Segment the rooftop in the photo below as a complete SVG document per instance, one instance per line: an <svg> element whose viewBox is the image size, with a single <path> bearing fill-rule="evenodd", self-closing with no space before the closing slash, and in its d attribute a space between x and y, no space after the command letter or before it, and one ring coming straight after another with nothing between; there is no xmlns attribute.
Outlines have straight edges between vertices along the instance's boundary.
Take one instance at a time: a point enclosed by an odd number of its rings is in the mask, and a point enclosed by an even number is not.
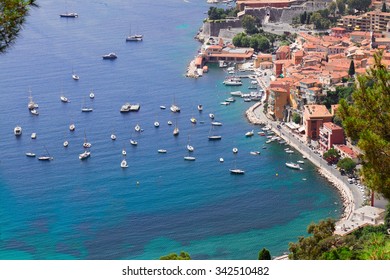
<svg viewBox="0 0 390 280"><path fill-rule="evenodd" d="M304 108L305 113L306 113L311 117L315 118L328 117L332 117L331 113L328 110L325 105L305 105Z"/></svg>
<svg viewBox="0 0 390 280"><path fill-rule="evenodd" d="M339 126L331 122L327 122L323 123L324 128L326 128L332 131L335 130L341 130L343 129Z"/></svg>

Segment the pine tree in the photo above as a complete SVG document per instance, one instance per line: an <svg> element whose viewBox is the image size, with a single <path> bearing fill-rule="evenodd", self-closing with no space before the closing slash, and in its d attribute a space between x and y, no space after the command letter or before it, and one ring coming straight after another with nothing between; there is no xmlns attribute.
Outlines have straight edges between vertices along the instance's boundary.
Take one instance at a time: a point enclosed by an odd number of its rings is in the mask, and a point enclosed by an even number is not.
<svg viewBox="0 0 390 280"><path fill-rule="evenodd" d="M271 256L270 251L265 248L263 248L260 252L259 250L258 259L259 260L271 260Z"/></svg>
<svg viewBox="0 0 390 280"><path fill-rule="evenodd" d="M355 67L354 62L352 59L350 65L348 72L349 76L352 77L355 75Z"/></svg>
<svg viewBox="0 0 390 280"><path fill-rule="evenodd" d="M383 12L387 12L386 2L384 0L381 11Z"/></svg>

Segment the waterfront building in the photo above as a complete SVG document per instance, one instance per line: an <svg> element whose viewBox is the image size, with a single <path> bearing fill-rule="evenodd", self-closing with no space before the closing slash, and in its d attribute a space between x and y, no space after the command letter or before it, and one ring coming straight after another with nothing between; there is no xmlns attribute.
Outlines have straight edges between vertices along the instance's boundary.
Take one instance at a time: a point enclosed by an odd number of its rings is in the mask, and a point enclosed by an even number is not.
<svg viewBox="0 0 390 280"><path fill-rule="evenodd" d="M357 153L351 148L346 145L342 144L336 144L333 146L336 151L338 151L342 159L343 158L348 158L352 159L355 163L358 163L359 161Z"/></svg>
<svg viewBox="0 0 390 280"><path fill-rule="evenodd" d="M323 125L324 122L331 122L333 117L326 107L325 105L305 105L303 115L303 124L305 127L305 134L307 141L312 140L319 140L320 129Z"/></svg>
<svg viewBox="0 0 390 280"><path fill-rule="evenodd" d="M269 90L268 103L268 112L275 120L282 121L284 120L285 114L286 104L287 106L289 98L289 94L288 92L285 88L277 87L275 88L270 88Z"/></svg>
<svg viewBox="0 0 390 280"><path fill-rule="evenodd" d="M334 144L344 144L345 140L344 132L343 128L331 122L326 122L322 124L324 125L320 128L320 137L319 142L321 150L324 152L332 148Z"/></svg>
<svg viewBox="0 0 390 280"><path fill-rule="evenodd" d="M236 48L232 46L228 46L224 47L220 45L205 45L202 51L202 55L206 62L218 62L219 60L223 60L229 62L245 62L251 59L254 53L254 49L250 48Z"/></svg>

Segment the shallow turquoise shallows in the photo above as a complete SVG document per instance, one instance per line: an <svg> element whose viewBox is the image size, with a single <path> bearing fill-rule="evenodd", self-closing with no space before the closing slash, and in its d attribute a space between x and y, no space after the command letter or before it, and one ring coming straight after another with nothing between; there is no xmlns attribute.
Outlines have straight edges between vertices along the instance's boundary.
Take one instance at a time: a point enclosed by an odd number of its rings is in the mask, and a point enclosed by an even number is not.
<svg viewBox="0 0 390 280"><path fill-rule="evenodd" d="M284 146L277 143L267 144L268 149L261 149L267 138L256 135L260 128L247 123L244 112L251 104L238 100L229 106L220 105L231 90L222 84L225 73L215 65L201 79L191 79L184 76L188 64L201 46L193 39L209 7L205 1L134 1L59 1L39 0L40 8L33 9L15 45L4 55L0 56L0 148L2 155L0 161L0 259L155 259L172 252L188 251L193 259L256 259L258 251L266 246L274 256L288 251L288 244L306 233L307 224L329 217L339 218L341 209L340 199L330 184L317 174L315 167L307 162L301 171L286 168L285 162L298 160L300 155L284 153ZM223 137L221 141L209 141L210 125L209 113L215 113L215 120L224 123L213 131ZM140 111L121 114L119 110L125 102L141 104ZM30 88L33 101L39 104L39 116L33 116L27 109ZM92 144L90 158L82 161L78 157L83 151L84 137ZM25 156L25 152L34 152L38 156L49 154L55 159L48 162ZM130 32L144 35L143 42L125 42ZM187 143L193 145L195 161L185 161ZM245 169L245 175L231 175L228 170L234 167ZM60 18L59 13L78 12L79 18ZM121 168L122 149L126 149L128 168ZM23 128L22 136L16 138L12 132L16 124ZM103 60L101 55L116 52L117 60ZM175 114L168 110L173 101L182 109ZM80 110L84 104L93 108L93 112L84 113ZM248 91L249 80L235 90ZM60 101L61 93L72 102L66 104ZM181 130L177 137L172 136L175 125ZM254 129L254 137L245 137L245 133ZM80 77L79 81L72 80L72 71ZM72 122L77 129L71 133L68 128ZM138 141L138 146L130 145L130 138ZM199 104L204 105L202 114L196 109ZM138 123L143 131L138 133L134 129ZM231 153L233 146L238 148L238 154ZM249 152L258 150L262 153L255 156ZM198 119L196 125L190 122L191 117ZM154 128L154 121L160 121L160 127ZM34 131L37 135L36 140L29 137ZM95 98L89 99L90 90L94 92ZM69 141L68 148L62 147L65 140ZM116 134L117 140L111 140L110 134ZM168 153L158 153L158 149L166 149Z"/></svg>

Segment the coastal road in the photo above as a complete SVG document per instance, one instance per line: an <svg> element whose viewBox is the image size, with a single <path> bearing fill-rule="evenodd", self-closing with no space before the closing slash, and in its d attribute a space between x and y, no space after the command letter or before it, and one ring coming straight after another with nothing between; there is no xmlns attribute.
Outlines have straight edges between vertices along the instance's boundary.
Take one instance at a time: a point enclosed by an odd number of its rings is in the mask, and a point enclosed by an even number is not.
<svg viewBox="0 0 390 280"><path fill-rule="evenodd" d="M355 184L349 184L347 176L342 176L338 170L328 164L320 155L316 153L308 147L306 143L295 134L290 131L287 127L283 126L278 126L278 122L270 121L265 115L263 111L263 105L256 107L253 111L253 113L257 119L264 123L267 123L272 129L276 133L286 140L287 143L295 148L304 155L314 164L321 169L328 173L334 178L336 178L339 182L343 184L343 188L350 191L353 197L349 199L353 201L345 201L344 204L346 205L350 204L351 210L359 208L363 205L364 201L363 197L363 193L359 190Z"/></svg>

